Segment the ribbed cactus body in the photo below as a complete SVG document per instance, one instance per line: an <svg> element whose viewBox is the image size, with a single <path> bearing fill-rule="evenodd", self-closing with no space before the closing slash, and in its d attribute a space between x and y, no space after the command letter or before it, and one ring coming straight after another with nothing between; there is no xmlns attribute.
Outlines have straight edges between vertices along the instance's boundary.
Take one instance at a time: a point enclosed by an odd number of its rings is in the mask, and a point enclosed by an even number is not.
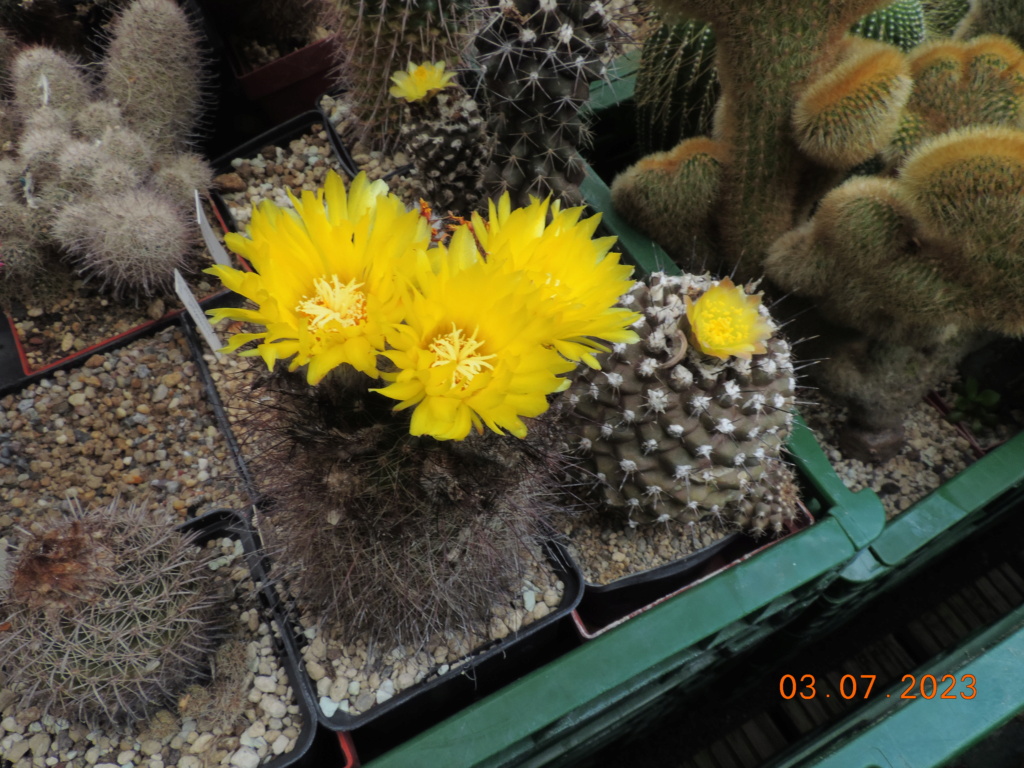
<svg viewBox="0 0 1024 768"><path fill-rule="evenodd" d="M582 369L568 394L574 404L573 431L577 434L584 468L597 479L607 504L622 511L632 523L674 520L691 522L707 518L722 519L756 533L781 531L794 514L796 494L791 473L781 455L791 426L795 381L788 342L776 335L767 342L766 351L746 359L734 356L724 359L704 354L687 342L686 299L696 299L716 282L707 276L655 274L648 285L639 284L627 298L629 306L644 314L634 327L641 338L637 344L619 346L601 357L601 370Z"/></svg>
<svg viewBox="0 0 1024 768"><path fill-rule="evenodd" d="M714 58L715 53L714 32L709 24L692 20L668 24L655 17L655 29L644 41L640 63L636 76L635 96L637 133L641 151L645 154L669 150L685 137L711 136L712 120L720 89Z"/></svg>
<svg viewBox="0 0 1024 768"><path fill-rule="evenodd" d="M488 114L488 125L495 138L495 148L482 180L486 194L493 199L508 190L514 205L528 205L530 196L542 198L552 195L569 203L579 203L578 185L586 172L577 151L589 137L579 111L589 96L589 84L605 74L603 59L615 30L610 1L604 0L588 3L564 0L510 0L499 5L476 36L476 47L485 76L481 96Z"/></svg>
<svg viewBox="0 0 1024 768"><path fill-rule="evenodd" d="M142 509L115 505L44 526L27 539L13 560L7 592L3 597L4 616L10 627L0 634L0 658L4 658L4 685L19 697L21 709L37 704L50 714L99 727L145 719L158 709L174 705L178 694L210 673L208 658L219 638L223 608L202 552L175 529L173 520L154 517Z"/></svg>
<svg viewBox="0 0 1024 768"><path fill-rule="evenodd" d="M461 87L450 86L432 96L407 104L401 129L402 147L417 169L413 182L419 196L426 200L440 212L450 211L456 215L468 216L481 205L482 195L479 186L480 175L489 158L489 142L484 122L475 102Z"/></svg>
<svg viewBox="0 0 1024 768"><path fill-rule="evenodd" d="M342 61L338 70L339 85L346 88L346 98L358 123L359 138L375 149L392 150L398 140L402 119L402 109L388 94L391 74L408 66L409 62L445 62L449 71L458 70L462 64L463 52L467 46L472 4L469 0L335 0L327 23L337 31Z"/></svg>
<svg viewBox="0 0 1024 768"><path fill-rule="evenodd" d="M851 29L852 33L861 37L891 44L905 52L924 41L927 34L924 5L921 0L897 0L859 20Z"/></svg>

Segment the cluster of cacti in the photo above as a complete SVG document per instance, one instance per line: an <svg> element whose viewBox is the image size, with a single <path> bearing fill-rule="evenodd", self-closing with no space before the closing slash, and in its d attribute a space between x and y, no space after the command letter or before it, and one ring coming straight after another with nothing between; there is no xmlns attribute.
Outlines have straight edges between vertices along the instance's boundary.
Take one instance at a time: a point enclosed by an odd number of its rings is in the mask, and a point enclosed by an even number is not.
<svg viewBox="0 0 1024 768"><path fill-rule="evenodd" d="M678 2L661 1L662 12L707 21L714 28L717 67L723 95L715 114L714 137L729 158L720 167L716 193L710 201L698 197L699 204L711 207L703 234L714 233L719 265L746 278L759 277L764 254L772 241L793 226L799 215L822 191L814 176L819 166L804 153L793 130L794 99L824 77L832 76L834 87L818 96L825 102L809 104L822 118L810 127L808 138L818 144L829 144L827 133L831 127L848 136L860 119L872 126L885 123L886 115L898 115L909 92L897 49L849 36L847 31L861 18L885 5L884 0L845 0L823 4L773 0L752 5L738 0ZM618 178L613 187L613 203L627 215L643 215L644 201L661 196L664 186L677 186L674 169L690 162L685 140L667 157L656 156L643 168L632 169ZM647 218L644 229L680 260L687 259L694 233L677 221L694 218L685 212L692 199L684 195L662 205L667 211L662 219ZM751 62L757 62L757 78L751 76ZM861 102L871 109L856 109ZM865 160L875 153L866 149Z"/></svg>
<svg viewBox="0 0 1024 768"><path fill-rule="evenodd" d="M873 12L854 27L863 34L897 11L915 16L914 29L920 29L920 9L871 2L743 4L663 1L661 5L713 24L723 94L714 118L713 138L687 138L671 150L646 157L614 181L613 199L618 210L654 237L685 265L718 264L747 277L766 274L778 289L812 300L817 307L804 332L821 337L816 356L828 358L813 372L821 385L853 406L844 443L846 450L863 458L883 459L899 448L904 413L971 344L977 330L1018 335L1023 327L1018 280L1020 159L1024 102L1024 52L1008 38L989 34L962 41L932 40L903 53L896 47L845 35L851 20ZM1005 28L1021 12L1004 4L980 2L971 9L974 17L1000 18ZM848 176L865 172L867 161L885 173L881 177ZM751 60L764 63L753 78L748 66Z"/></svg>
<svg viewBox="0 0 1024 768"><path fill-rule="evenodd" d="M338 81L346 90L346 99L353 111L361 139L375 149L392 149L398 137L402 114L401 107L388 96L390 78L394 72L405 69L410 62L445 62L450 70L458 70L470 41L469 32L472 2L468 0L334 0L324 23L337 33L341 58L338 70Z"/></svg>
<svg viewBox="0 0 1024 768"><path fill-rule="evenodd" d="M59 51L42 46L27 47L11 61L12 98L6 106L15 118L16 133L8 137L16 145L16 158L6 178L16 195L0 204L0 261L23 261L22 244L33 243L35 263L45 264L57 249L82 275L95 279L116 295L152 294L170 286L174 268L185 268L197 245L191 190L208 188L213 174L204 160L186 152L201 106L201 59L197 34L174 0L135 0L114 22L107 54L101 64L102 84L97 88L85 67ZM19 275L4 270L5 294L16 294Z"/></svg>
<svg viewBox="0 0 1024 768"><path fill-rule="evenodd" d="M36 524L9 562L5 592L0 599L6 626L0 634L0 657L5 661L0 676L6 689L15 693L20 711L36 705L50 715L101 727L145 720L157 710L175 706L177 698L188 686L210 675L209 659L222 635L223 598L211 576L204 551L176 529L172 516L156 516L138 507L114 504L108 508L76 513L55 522Z"/></svg>
<svg viewBox="0 0 1024 768"><path fill-rule="evenodd" d="M573 408L571 419L583 468L591 474L608 505L625 514L631 525L672 520L687 523L705 519L759 534L783 532L796 515L797 492L793 472L782 456L792 419L795 383L789 344L780 335L763 305L727 280L717 281L708 276L656 274L625 296L623 302L643 315L634 328L641 338L637 344L617 344L611 352L599 356L600 369L581 368L568 396ZM744 322L759 327L761 341L725 350L707 346L697 334L701 322L711 322L713 332L735 319L740 327ZM704 296L724 304L706 311L701 303Z"/></svg>
<svg viewBox="0 0 1024 768"><path fill-rule="evenodd" d="M635 92L637 133L641 151L646 154L670 149L686 137L712 136L714 111L720 91L715 61L715 36L711 24L696 20L666 21L652 12L653 31L645 38L637 71ZM924 9L921 0L897 0L858 20L850 32L861 37L891 44L906 52L923 41L926 33Z"/></svg>

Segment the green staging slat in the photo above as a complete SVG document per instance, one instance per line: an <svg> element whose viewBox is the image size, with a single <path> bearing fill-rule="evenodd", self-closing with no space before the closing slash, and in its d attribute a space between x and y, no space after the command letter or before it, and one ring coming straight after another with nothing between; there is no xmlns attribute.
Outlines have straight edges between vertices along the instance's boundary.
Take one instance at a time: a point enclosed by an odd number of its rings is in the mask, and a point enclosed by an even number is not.
<svg viewBox="0 0 1024 768"><path fill-rule="evenodd" d="M775 764L772 768L870 768L896 766L903 768L938 768L963 753L996 730L1024 708L1024 609L1018 609L978 637L917 671L916 680L929 673L941 680L943 675L952 674L959 680L964 675L973 675L977 681L975 698L899 700L899 695L906 687L905 682L877 694L877 698L852 717L827 731L798 752Z"/></svg>

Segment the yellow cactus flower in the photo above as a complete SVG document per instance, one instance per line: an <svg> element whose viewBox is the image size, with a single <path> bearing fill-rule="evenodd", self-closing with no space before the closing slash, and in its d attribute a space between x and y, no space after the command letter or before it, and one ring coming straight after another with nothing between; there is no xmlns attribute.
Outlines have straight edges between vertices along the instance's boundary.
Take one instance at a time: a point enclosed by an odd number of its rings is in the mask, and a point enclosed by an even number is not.
<svg viewBox="0 0 1024 768"><path fill-rule="evenodd" d="M420 100L449 85L456 74L452 72L445 72L445 62L441 62L417 64L409 63L406 71L397 71L390 78L396 84L389 89L389 93L393 96L410 102Z"/></svg>
<svg viewBox="0 0 1024 768"><path fill-rule="evenodd" d="M539 309L546 297L523 275L510 274L481 259L469 264L464 256L472 245L472 234L466 227L455 232L450 248L441 247L416 261L412 294L404 324L396 324L387 335L389 349L384 353L397 370L383 375L388 385L375 391L399 401L396 410L414 407L409 431L414 435L429 435L441 440L465 438L472 429L483 431L483 427L524 438L527 429L521 418L538 416L548 408L547 395L565 388L569 382L560 376L576 367L547 343L551 327Z"/></svg>
<svg viewBox="0 0 1024 768"><path fill-rule="evenodd" d="M748 295L741 286L735 286L727 276L695 300L685 297L686 312L691 326L691 341L704 354L722 358L733 356L747 359L766 351L765 343L772 335L773 329L768 319L760 312L761 294Z"/></svg>
<svg viewBox="0 0 1024 768"><path fill-rule="evenodd" d="M567 358L598 368L594 352L608 349L602 342L635 342L638 335L628 328L640 317L637 313L617 305L618 300L633 287L633 267L619 263L619 254L610 252L615 237L592 238L600 222L600 214L581 220L582 207L561 210L558 202L533 200L529 206L513 210L507 192L496 203L490 202L488 222L474 214L473 229L488 261L511 273L524 273L543 293L547 301L539 308L549 324L552 345Z"/></svg>
<svg viewBox="0 0 1024 768"><path fill-rule="evenodd" d="M341 177L332 172L319 193L304 191L300 200L290 195L294 211L264 201L254 212L247 237L231 233L224 239L228 247L248 260L256 272L250 273L219 265L205 271L218 277L225 286L255 302L257 309L219 308L207 312L214 321L231 318L264 326L264 331L234 334L225 350L232 351L253 340L260 343L242 355L260 355L270 369L277 360L290 359L289 371L308 364L307 381L315 385L332 369L345 363L371 376L377 377L377 353L384 348L386 330L403 319L402 288L396 278L399 263L430 245L429 224L415 211L410 212L382 181L371 182L361 172L347 191Z"/></svg>

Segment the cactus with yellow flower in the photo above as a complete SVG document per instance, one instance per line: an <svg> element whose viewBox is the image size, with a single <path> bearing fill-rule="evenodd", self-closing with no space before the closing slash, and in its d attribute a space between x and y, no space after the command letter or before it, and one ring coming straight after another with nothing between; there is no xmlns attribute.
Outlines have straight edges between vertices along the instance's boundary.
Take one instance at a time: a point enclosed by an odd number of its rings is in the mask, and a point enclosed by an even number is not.
<svg viewBox="0 0 1024 768"><path fill-rule="evenodd" d="M576 445L582 465L594 481L606 505L620 512L631 527L645 523L697 523L743 529L755 535L783 533L796 516L798 494L792 469L782 456L792 422L795 382L789 344L780 336L759 294L751 294L725 277L656 274L624 296L623 304L640 312L642 318L633 326L641 338L639 344L616 344L611 352L599 355L600 369L580 369L569 394Z"/></svg>
<svg viewBox="0 0 1024 768"><path fill-rule="evenodd" d="M611 345L632 342L637 313L616 303L632 286L631 271L611 249L614 238L594 237L599 219L545 200L514 210L507 196L489 206L488 215L450 221L450 228L434 228L430 211L408 209L380 182L358 175L348 190L336 174L328 177L324 191L292 199L293 211L265 202L255 212L247 235L228 235L226 244L251 262L254 273L220 266L207 270L250 301L251 307L212 309L212 318L242 321L252 327L233 336L226 349L261 358L269 371L257 393L249 432L268 513L288 554L277 561L300 564L293 576L297 594L345 632L414 640L487 614L522 568L521 543L536 533L564 466L550 433L549 397L569 386L568 373Z"/></svg>
<svg viewBox="0 0 1024 768"><path fill-rule="evenodd" d="M476 102L454 78L456 73L446 71L446 62L416 64L410 61L406 70L393 73L390 94L404 104L400 133L400 147L412 161L416 171L410 180L416 195L429 200L439 210L467 216L481 206L480 176L489 158L490 138Z"/></svg>

